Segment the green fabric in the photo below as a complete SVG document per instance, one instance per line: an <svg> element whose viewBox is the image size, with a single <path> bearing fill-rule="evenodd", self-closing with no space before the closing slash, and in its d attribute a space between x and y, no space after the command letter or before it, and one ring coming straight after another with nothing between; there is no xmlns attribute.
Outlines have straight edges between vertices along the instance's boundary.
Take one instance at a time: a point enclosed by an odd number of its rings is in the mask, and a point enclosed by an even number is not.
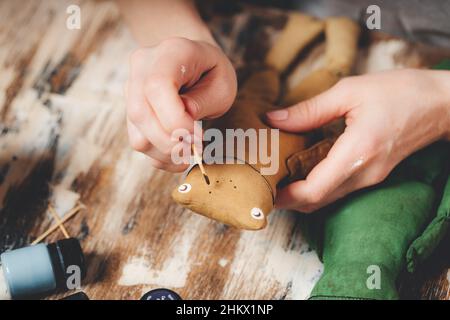
<svg viewBox="0 0 450 320"><path fill-rule="evenodd" d="M444 235L449 223L450 193L450 182L448 182L436 218L426 227L436 215L435 211L436 203L441 200L443 175L447 179L447 167L450 160L449 154L450 144L442 142L433 145L410 157L400 165L385 182L375 187L355 194L330 209L324 223L324 233L322 251L322 259L324 263L324 272L311 294L310 299L397 299L396 278L408 260L408 268L426 259ZM380 270L380 289L371 289L365 284L371 275L370 266L377 266Z"/></svg>
<svg viewBox="0 0 450 320"><path fill-rule="evenodd" d="M446 59L442 61L437 65L432 68L434 69L443 70L450 70L450 59Z"/></svg>
<svg viewBox="0 0 450 320"><path fill-rule="evenodd" d="M412 243L407 252L407 268L410 273L414 272L417 265L424 262L428 258L445 235L450 225L450 177L447 182L440 206L439 206L437 215L422 234Z"/></svg>

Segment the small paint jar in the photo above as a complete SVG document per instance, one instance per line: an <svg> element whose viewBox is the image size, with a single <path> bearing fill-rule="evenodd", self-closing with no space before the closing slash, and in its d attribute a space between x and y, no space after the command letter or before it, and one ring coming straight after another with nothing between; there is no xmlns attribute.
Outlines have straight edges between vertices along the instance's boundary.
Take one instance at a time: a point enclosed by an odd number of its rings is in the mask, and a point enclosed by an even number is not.
<svg viewBox="0 0 450 320"><path fill-rule="evenodd" d="M84 255L78 239L70 238L47 244L38 244L2 253L0 256L1 263L0 276L0 300L17 299L21 299L39 296L50 293L58 289L68 289L67 283L69 278L76 273L75 269L77 269L80 280L84 278L86 272Z"/></svg>

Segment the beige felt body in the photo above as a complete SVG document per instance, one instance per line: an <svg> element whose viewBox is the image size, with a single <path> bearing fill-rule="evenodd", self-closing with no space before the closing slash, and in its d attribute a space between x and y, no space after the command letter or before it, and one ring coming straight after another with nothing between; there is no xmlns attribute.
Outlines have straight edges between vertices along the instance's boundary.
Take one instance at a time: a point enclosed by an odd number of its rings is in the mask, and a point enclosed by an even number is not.
<svg viewBox="0 0 450 320"><path fill-rule="evenodd" d="M339 76L348 76L351 72L356 57L360 28L354 21L344 17L333 17L326 20L325 37L326 35L326 47L325 51L326 61L326 68L334 72Z"/></svg>
<svg viewBox="0 0 450 320"><path fill-rule="evenodd" d="M256 230L264 228L267 223L266 215L272 210L273 206L272 191L265 179L261 177L260 173L250 166L245 164L209 164L206 169L210 180L210 185L205 183L198 166L194 167L189 173L183 183L191 185L191 190L185 193L179 192L178 188L173 191L172 195L175 201L193 211L210 218L241 229ZM251 213L253 208L259 208L263 214L260 218L254 218Z"/></svg>
<svg viewBox="0 0 450 320"><path fill-rule="evenodd" d="M271 48L266 57L266 64L274 68L281 73L285 71L290 64L295 58L298 53L322 33L324 28L324 22L310 16L299 13L290 13L286 26L276 40L274 45Z"/></svg>
<svg viewBox="0 0 450 320"><path fill-rule="evenodd" d="M296 85L291 88L283 100L286 105L293 104L310 98L320 93L336 84L341 78L350 74L356 57L360 29L358 25L350 19L342 17L333 17L327 19L325 25L325 65L321 68L312 72Z"/></svg>

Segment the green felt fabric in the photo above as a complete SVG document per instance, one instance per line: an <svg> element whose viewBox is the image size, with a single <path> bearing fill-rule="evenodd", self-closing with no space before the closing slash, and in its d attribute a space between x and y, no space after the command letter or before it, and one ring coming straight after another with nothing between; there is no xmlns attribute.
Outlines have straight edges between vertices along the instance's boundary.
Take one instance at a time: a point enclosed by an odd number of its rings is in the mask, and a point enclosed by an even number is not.
<svg viewBox="0 0 450 320"><path fill-rule="evenodd" d="M438 64L431 69L446 70L450 70L450 59L446 59L442 61Z"/></svg>
<svg viewBox="0 0 450 320"><path fill-rule="evenodd" d="M407 268L410 273L414 272L417 265L424 262L431 254L449 229L450 225L450 178L449 178L446 185L440 205L437 212L437 215L427 227L420 237L419 237L412 243L407 252Z"/></svg>
<svg viewBox="0 0 450 320"><path fill-rule="evenodd" d="M448 177L447 167L450 160L449 154L450 146L447 142L434 144L412 156L400 165L385 182L375 187L355 194L331 208L325 220L322 250L322 259L324 263L324 272L311 294L310 299L397 299L396 278L407 262L411 271L417 263L426 259L444 235L449 223L450 193L450 178L444 193L442 193L442 180ZM373 272L373 266L380 269L380 289L368 287L367 282ZM435 205L441 203L436 216Z"/></svg>
<svg viewBox="0 0 450 320"><path fill-rule="evenodd" d="M407 252L407 268L409 272L414 272L417 265L424 262L430 255L443 238L450 226L450 178L449 176L443 194L442 199L437 211L437 215L427 227L423 234L412 243ZM450 70L450 59L445 59L432 68L438 70ZM432 161L433 157L429 160Z"/></svg>

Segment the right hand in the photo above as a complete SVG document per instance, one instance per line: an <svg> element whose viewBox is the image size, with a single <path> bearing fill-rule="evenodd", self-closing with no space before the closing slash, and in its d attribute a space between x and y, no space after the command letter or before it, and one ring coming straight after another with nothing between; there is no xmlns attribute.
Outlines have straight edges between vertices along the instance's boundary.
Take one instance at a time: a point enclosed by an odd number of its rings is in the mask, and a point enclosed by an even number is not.
<svg viewBox="0 0 450 320"><path fill-rule="evenodd" d="M235 71L231 63L220 48L202 41L194 41L183 38L170 38L152 47L138 49L130 57L130 75L126 90L127 108L127 124L130 143L134 149L147 155L152 159L152 164L158 168L174 172L183 171L189 164L176 165L171 162L171 151L180 142L172 140L171 135L176 129L184 128L194 135L194 121L205 118L215 118L225 113L231 106L235 98L237 90L237 81Z"/></svg>

